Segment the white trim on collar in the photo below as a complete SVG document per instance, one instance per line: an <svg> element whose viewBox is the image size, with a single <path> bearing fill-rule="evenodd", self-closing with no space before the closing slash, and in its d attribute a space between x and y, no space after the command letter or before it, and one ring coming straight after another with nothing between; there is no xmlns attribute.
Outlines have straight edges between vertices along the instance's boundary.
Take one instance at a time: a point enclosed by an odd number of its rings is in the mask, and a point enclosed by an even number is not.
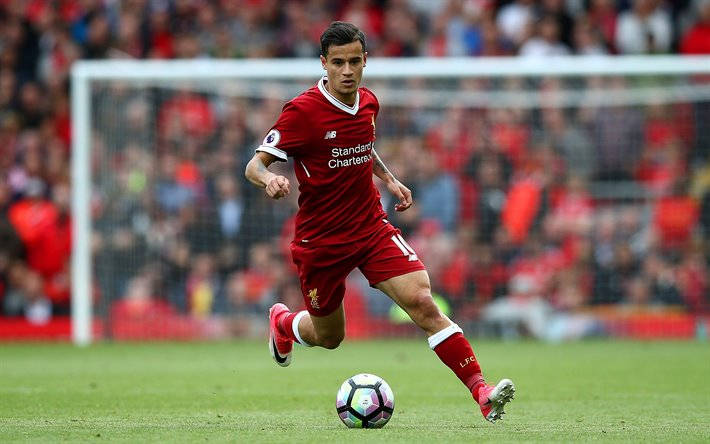
<svg viewBox="0 0 710 444"><path fill-rule="evenodd" d="M325 86L325 80L327 80L327 76L323 76L319 81L317 85L320 91L328 101L340 109L352 115L356 115L359 109L360 95L359 89L357 93L355 102L353 106L349 106L330 94Z"/></svg>

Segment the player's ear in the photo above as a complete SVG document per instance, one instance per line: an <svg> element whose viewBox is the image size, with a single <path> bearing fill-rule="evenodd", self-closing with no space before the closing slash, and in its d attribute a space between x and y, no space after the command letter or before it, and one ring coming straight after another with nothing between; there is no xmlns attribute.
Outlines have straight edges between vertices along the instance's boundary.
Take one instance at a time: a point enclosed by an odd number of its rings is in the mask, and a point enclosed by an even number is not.
<svg viewBox="0 0 710 444"><path fill-rule="evenodd" d="M322 55L320 55L320 59L322 66L323 69L326 69L326 65L327 61L325 57Z"/></svg>
<svg viewBox="0 0 710 444"><path fill-rule="evenodd" d="M369 53L365 52L363 54L363 67L366 66L367 58L367 54Z"/></svg>

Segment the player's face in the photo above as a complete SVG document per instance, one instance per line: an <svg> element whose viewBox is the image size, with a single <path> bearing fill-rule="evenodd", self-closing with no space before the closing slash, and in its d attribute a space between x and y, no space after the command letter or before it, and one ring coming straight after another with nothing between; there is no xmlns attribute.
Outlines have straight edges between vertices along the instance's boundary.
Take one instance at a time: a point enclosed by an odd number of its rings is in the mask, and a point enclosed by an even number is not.
<svg viewBox="0 0 710 444"><path fill-rule="evenodd" d="M321 56L321 60L323 67L327 72L328 80L327 87L330 93L340 100L347 104L354 104L357 91L362 78L363 69L366 61L366 53L363 52L361 43L358 40L345 45L339 46L331 45L328 50L327 58Z"/></svg>

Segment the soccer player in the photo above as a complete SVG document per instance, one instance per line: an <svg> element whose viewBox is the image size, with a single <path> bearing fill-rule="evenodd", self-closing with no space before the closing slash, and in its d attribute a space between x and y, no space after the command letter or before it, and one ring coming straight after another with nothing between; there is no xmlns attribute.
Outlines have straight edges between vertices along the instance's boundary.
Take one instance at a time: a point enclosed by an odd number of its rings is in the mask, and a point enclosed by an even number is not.
<svg viewBox="0 0 710 444"><path fill-rule="evenodd" d="M282 303L275 304L269 310L270 328L269 349L277 364L284 367L290 364L293 343L335 349L345 337L345 319L343 303L346 276L357 266L372 286L381 290L397 303L428 336L429 346L469 389L486 419L492 422L502 417L504 405L513 398L514 386L510 380L504 379L494 386L485 383L479 364L460 327L443 314L433 302L428 274L415 252L388 220L373 180L373 174L385 183L388 191L398 199L395 211L406 211L413 204L410 190L395 178L375 151L375 123L380 104L371 90L359 86L367 59L365 35L351 23L333 22L321 35L321 64L326 73L317 84L286 104L280 116L246 167L245 175L255 185L263 188L270 198L279 199L289 194L291 185L287 178L267 170L270 164L292 157L300 191L294 238L290 247L293 260L297 268L307 311L292 312Z"/></svg>

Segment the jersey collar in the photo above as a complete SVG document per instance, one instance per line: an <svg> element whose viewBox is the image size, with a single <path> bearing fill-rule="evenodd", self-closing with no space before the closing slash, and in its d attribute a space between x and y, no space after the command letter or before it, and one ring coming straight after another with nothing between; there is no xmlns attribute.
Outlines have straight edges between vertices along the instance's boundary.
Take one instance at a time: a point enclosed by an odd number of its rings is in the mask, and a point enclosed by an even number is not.
<svg viewBox="0 0 710 444"><path fill-rule="evenodd" d="M319 81L317 85L319 90L328 101L338 108L352 115L356 115L359 109L360 93L358 89L358 91L354 105L350 106L344 103L329 93L324 83L327 81L327 76L323 76Z"/></svg>

